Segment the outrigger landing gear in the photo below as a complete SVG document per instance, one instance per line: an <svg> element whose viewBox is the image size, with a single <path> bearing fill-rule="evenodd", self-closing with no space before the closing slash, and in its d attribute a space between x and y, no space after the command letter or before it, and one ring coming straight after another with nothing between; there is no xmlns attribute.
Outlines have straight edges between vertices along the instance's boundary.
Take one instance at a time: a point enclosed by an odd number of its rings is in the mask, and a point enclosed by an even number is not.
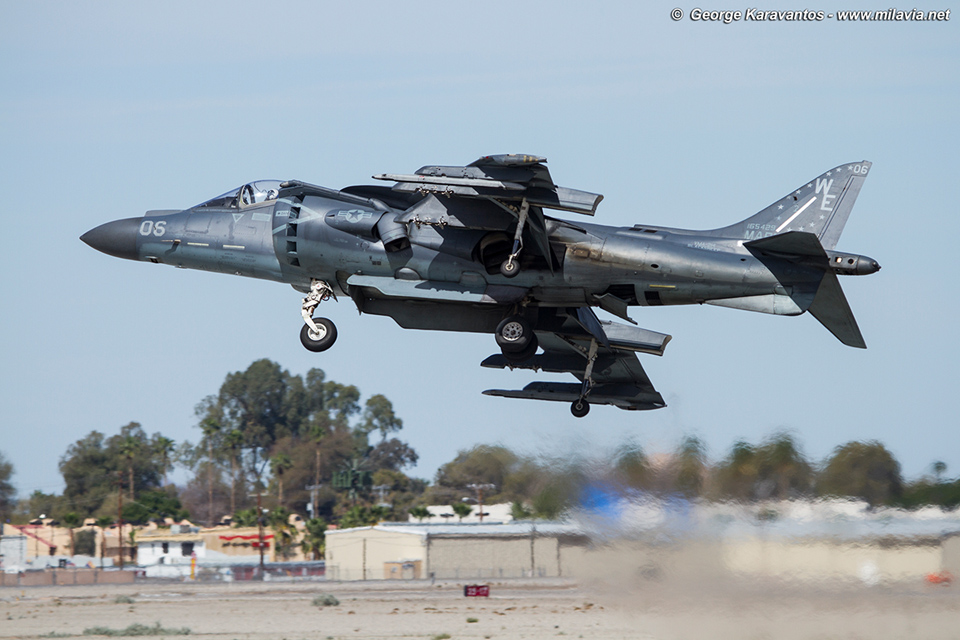
<svg viewBox="0 0 960 640"><path fill-rule="evenodd" d="M500 272L504 277L513 278L519 274L519 254L523 247L522 234L528 217L529 205L525 197L522 202L518 215L518 222L512 247L511 253L507 258L500 266Z"/></svg>
<svg viewBox="0 0 960 640"><path fill-rule="evenodd" d="M599 345L596 339L592 339L590 345L589 351L586 355L587 359L587 365L585 369L579 398L571 403L571 412L574 417L581 418L585 416L589 413L590 407L587 398L594 384L592 377L592 373L596 359Z"/></svg>
<svg viewBox="0 0 960 640"><path fill-rule="evenodd" d="M330 348L337 339L337 330L334 323L329 319L321 317L312 317L314 311L320 303L332 297L336 300L335 292L324 280L311 279L311 291L302 301L301 313L305 324L300 331L300 339L305 348L314 352L321 352Z"/></svg>

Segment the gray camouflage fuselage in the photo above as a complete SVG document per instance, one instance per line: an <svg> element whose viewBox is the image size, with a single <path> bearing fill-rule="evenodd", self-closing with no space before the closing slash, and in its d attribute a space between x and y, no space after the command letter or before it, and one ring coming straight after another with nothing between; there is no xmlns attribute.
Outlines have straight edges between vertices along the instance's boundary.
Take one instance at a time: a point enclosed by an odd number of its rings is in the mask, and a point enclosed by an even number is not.
<svg viewBox="0 0 960 640"><path fill-rule="evenodd" d="M707 303L780 315L811 313L846 344L863 347L857 326L835 281L835 276L875 273L880 265L865 256L832 251L870 165L865 162L839 166L739 224L715 230L695 231L648 225L616 228L544 217L542 209L557 201L556 208L591 215L601 197L553 186L542 160L495 164L488 157L466 167L425 167L412 176L388 176L401 181L393 188L362 186L336 191L291 181L269 192L243 187L232 201L229 194L183 211L149 211L141 218L119 220L91 230L81 238L95 248L117 257L283 282L307 293L313 281L327 282L335 293L351 297L361 312L389 316L406 328L493 333L510 314L525 316L540 337L545 354L531 358L528 367L570 371L580 379L593 377L591 367L550 369L555 348L542 343L549 331L584 353L589 340L599 340L618 359L627 350L661 354L669 336L662 336L658 347L638 347L629 341L611 347L590 308L596 306L628 321L627 307ZM489 187L493 196L476 187L493 183L493 169L515 172L530 167L542 173L537 187L503 181ZM507 278L499 268L514 255L520 271ZM522 187L523 207L531 206L527 228L516 204ZM616 323L602 323L609 332L644 331ZM543 198L543 174L552 190L546 204L528 204ZM615 393L609 403L628 408L656 408L617 402ZM534 391L516 397L557 399ZM454 168L464 177L449 177Z"/></svg>

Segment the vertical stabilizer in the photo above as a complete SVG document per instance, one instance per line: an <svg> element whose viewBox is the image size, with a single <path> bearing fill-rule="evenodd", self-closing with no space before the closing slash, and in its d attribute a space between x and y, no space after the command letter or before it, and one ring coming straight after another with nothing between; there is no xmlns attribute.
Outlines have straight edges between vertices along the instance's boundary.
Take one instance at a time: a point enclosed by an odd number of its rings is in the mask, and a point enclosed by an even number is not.
<svg viewBox="0 0 960 640"><path fill-rule="evenodd" d="M798 188L753 216L733 225L707 232L712 235L749 240L755 240L793 231L807 232L815 234L824 248L829 250L835 248L861 188L872 165L866 161L841 165L830 170Z"/></svg>

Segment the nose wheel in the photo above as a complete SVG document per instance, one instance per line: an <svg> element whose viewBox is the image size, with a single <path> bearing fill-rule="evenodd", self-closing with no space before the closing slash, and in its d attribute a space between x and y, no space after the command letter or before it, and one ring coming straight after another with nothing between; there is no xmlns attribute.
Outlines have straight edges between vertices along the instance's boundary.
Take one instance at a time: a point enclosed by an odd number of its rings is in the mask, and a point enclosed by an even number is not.
<svg viewBox="0 0 960 640"><path fill-rule="evenodd" d="M335 325L330 319L321 317L311 318L314 327L304 324L300 332L300 340L304 347L310 351L315 352L322 352L332 347L337 338L337 330Z"/></svg>
<svg viewBox="0 0 960 640"><path fill-rule="evenodd" d="M332 287L323 280L312 279L310 293L302 300L301 314L305 323L300 332L300 340L304 347L313 352L321 352L330 348L337 339L337 330L333 322L327 318L311 316L320 303L332 297L336 298Z"/></svg>

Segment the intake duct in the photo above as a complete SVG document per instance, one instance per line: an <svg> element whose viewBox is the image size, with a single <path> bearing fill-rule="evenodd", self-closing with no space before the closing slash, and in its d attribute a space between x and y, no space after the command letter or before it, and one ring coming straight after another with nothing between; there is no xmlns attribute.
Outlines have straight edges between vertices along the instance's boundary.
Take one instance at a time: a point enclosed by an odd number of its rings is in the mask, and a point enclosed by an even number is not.
<svg viewBox="0 0 960 640"><path fill-rule="evenodd" d="M391 252L400 251L410 247L410 242L407 233L406 225L395 220L397 216L394 212L386 212L380 218L375 226L376 232L383 244L386 251Z"/></svg>

